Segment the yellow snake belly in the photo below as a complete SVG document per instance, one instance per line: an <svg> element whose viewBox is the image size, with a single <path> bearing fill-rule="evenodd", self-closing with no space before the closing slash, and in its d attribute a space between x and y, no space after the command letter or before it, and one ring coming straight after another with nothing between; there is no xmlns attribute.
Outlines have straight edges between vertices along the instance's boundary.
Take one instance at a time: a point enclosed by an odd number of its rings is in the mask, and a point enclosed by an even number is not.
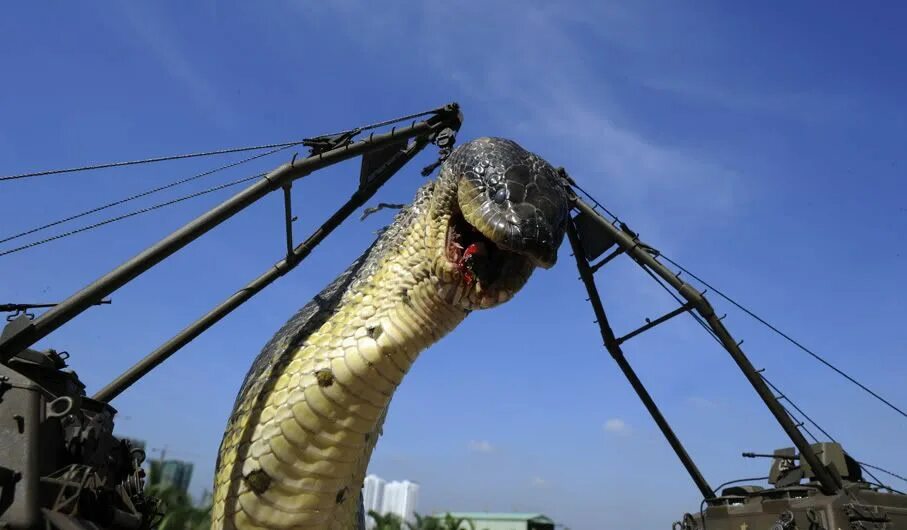
<svg viewBox="0 0 907 530"><path fill-rule="evenodd" d="M355 525L359 493L369 459L393 393L420 352L459 324L469 312L450 303L450 289L431 274L418 240L423 228L417 223L399 252L388 253L372 276L352 286L337 311L288 357L284 367L274 371L258 396L250 396L238 408L225 435L215 485L215 496L212 514L213 528L307 528L351 530Z"/></svg>

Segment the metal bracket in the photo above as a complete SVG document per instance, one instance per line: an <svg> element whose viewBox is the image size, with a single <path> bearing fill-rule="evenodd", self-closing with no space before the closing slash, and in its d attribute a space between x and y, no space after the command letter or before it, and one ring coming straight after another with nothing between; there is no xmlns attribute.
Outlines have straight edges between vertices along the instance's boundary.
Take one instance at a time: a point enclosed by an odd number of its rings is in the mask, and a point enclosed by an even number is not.
<svg viewBox="0 0 907 530"><path fill-rule="evenodd" d="M809 508L806 513L807 513L807 519L810 523L809 530L826 530L822 523L824 521L824 517L822 516L813 509Z"/></svg>
<svg viewBox="0 0 907 530"><path fill-rule="evenodd" d="M884 524L892 522L890 518L887 514L881 507L864 505L853 503L843 505L843 510L848 517L853 528L885 528Z"/></svg>
<svg viewBox="0 0 907 530"><path fill-rule="evenodd" d="M625 252L625 248L619 247L613 251L608 255L597 263L591 266L591 271L594 273L611 261Z"/></svg>
<svg viewBox="0 0 907 530"><path fill-rule="evenodd" d="M292 262L295 257L293 250L294 246L293 241L292 223L297 219L292 214L291 191L292 183L287 183L283 188L284 196L285 218L286 242L287 255L286 257L289 262Z"/></svg>
<svg viewBox="0 0 907 530"><path fill-rule="evenodd" d="M771 528L771 530L796 530L797 526L792 512L788 510L780 514L779 519L775 522Z"/></svg>
<svg viewBox="0 0 907 530"><path fill-rule="evenodd" d="M422 169L421 174L424 177L429 175L447 159L452 152L456 139L456 130L450 127L446 127L437 133L431 141L439 148L439 154L436 161Z"/></svg>
<svg viewBox="0 0 907 530"><path fill-rule="evenodd" d="M646 324L622 337L616 339L618 344L621 344L634 337L644 332L681 314L688 312L693 308L693 304L688 302L674 310L654 320L646 319Z"/></svg>
<svg viewBox="0 0 907 530"><path fill-rule="evenodd" d="M29 312L25 309L18 309L13 314L7 315L6 320L7 322L11 322L15 320L19 317L24 315L28 320L32 320L35 318L35 314Z"/></svg>
<svg viewBox="0 0 907 530"><path fill-rule="evenodd" d="M312 138L304 139L302 144L310 148L310 156L315 156L340 147L350 145L355 137L362 131L359 128L332 135L324 135Z"/></svg>
<svg viewBox="0 0 907 530"><path fill-rule="evenodd" d="M579 245L586 261L594 260L616 244L616 240L604 231L600 230L594 219L586 213L581 212L572 218L573 220L579 241ZM595 271L609 261L624 251L621 249L617 249L620 250L605 258L595 266Z"/></svg>
<svg viewBox="0 0 907 530"><path fill-rule="evenodd" d="M361 189L368 185L375 176L379 173L379 169L391 161L402 151L406 149L408 141L404 140L401 142L390 144L382 148L365 153L362 157L360 172L359 188Z"/></svg>

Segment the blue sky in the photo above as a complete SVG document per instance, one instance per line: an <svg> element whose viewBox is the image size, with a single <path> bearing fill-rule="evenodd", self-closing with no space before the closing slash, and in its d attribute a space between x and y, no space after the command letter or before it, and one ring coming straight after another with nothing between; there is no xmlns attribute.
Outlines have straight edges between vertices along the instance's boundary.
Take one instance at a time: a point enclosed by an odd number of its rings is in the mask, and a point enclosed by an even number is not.
<svg viewBox="0 0 907 530"><path fill-rule="evenodd" d="M491 135L508 136L567 170L649 242L748 305L899 405L907 405L904 251L907 230L903 146L907 126L904 9L809 1L793 6L715 2L670 3L385 2L380 9L365 2L338 0L327 2L197 2L17 5L1 21L3 82L0 86L0 174L301 138L459 101L466 116L460 139ZM390 479L406 478L422 483L421 511L540 511L575 529L664 527L699 505L697 491L603 348L565 245L557 268L538 272L515 301L476 315L419 358L394 400L370 470ZM386 212L346 224L300 267L227 318L116 400L118 431L197 464L193 493L210 486L217 446L236 391L253 357L282 323L361 252L390 215ZM113 305L95 308L40 344L71 352L71 363L91 393L279 259L283 243L281 197L262 201L112 296ZM738 453L790 445L730 360L690 319L676 319L626 346L627 355L711 483L766 474L767 462L743 460ZM713 300L757 366L860 459L903 472L906 422L719 300ZM229 195L226 191L0 259L0 302L60 300ZM3 236L240 158L235 156L82 174L57 175L0 184ZM629 263L619 262L598 275L606 306L618 334L673 308L665 294ZM311 230L352 192L359 168L348 163L309 177L294 188L298 235ZM268 158L105 213L114 215L279 165L289 154ZM374 202L409 201L432 154L426 154L383 189Z"/></svg>

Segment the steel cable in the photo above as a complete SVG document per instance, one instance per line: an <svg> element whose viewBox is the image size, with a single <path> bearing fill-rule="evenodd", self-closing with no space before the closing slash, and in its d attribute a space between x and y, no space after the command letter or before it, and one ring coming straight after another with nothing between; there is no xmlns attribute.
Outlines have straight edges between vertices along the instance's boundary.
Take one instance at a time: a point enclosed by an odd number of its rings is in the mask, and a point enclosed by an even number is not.
<svg viewBox="0 0 907 530"><path fill-rule="evenodd" d="M659 256L706 287L765 326L843 377L847 380L872 396L907 419L907 412L898 407L846 373L800 343L727 295L664 254L659 252ZM586 191L574 183L573 187L579 190L597 206L605 212L616 222L620 219Z"/></svg>
<svg viewBox="0 0 907 530"><path fill-rule="evenodd" d="M846 373L832 364L791 337L763 319L722 292L662 253L661 255L664 259L705 286L736 307L794 345L866 392L901 415L907 418L907 413Z"/></svg>
<svg viewBox="0 0 907 530"><path fill-rule="evenodd" d="M57 174L80 172L107 168L128 166L200 157L276 148L286 148L303 144L304 140L297 141L226 149L186 154L174 155L128 161L106 163L61 169L48 170L5 176L0 176L0 181L5 181Z"/></svg>
<svg viewBox="0 0 907 530"><path fill-rule="evenodd" d="M166 156L127 161L105 163L60 169L37 171L5 176L0 176L0 181L7 181L49 175L80 172L101 169L152 163L226 154L266 149L283 148L300 145L315 138L307 138L302 140L253 146L230 148L193 153ZM416 118L436 113L439 109L422 112L379 122L339 132L315 137L320 138L349 133L357 133Z"/></svg>
<svg viewBox="0 0 907 530"><path fill-rule="evenodd" d="M287 145L259 154L210 170L158 187L94 208L79 213L8 237L0 239L0 243L4 243L51 227L95 213L127 202L132 200L153 194L224 170L230 168L267 156L292 147L294 145Z"/></svg>
<svg viewBox="0 0 907 530"><path fill-rule="evenodd" d="M57 240L100 227L121 220L168 206L243 183L258 178L264 177L268 173L262 173L255 175L246 177L213 187L191 194L122 215L105 220L48 238L30 243L25 245L0 252L0 256L8 255Z"/></svg>

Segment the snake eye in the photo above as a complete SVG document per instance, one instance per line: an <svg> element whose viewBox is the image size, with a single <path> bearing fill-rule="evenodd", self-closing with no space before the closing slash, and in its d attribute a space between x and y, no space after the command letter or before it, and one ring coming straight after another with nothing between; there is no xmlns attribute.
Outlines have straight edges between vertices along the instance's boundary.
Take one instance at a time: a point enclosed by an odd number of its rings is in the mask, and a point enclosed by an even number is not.
<svg viewBox="0 0 907 530"><path fill-rule="evenodd" d="M498 204L502 204L506 199L508 194L506 188L502 187L499 188L493 193L492 198L493 201Z"/></svg>

